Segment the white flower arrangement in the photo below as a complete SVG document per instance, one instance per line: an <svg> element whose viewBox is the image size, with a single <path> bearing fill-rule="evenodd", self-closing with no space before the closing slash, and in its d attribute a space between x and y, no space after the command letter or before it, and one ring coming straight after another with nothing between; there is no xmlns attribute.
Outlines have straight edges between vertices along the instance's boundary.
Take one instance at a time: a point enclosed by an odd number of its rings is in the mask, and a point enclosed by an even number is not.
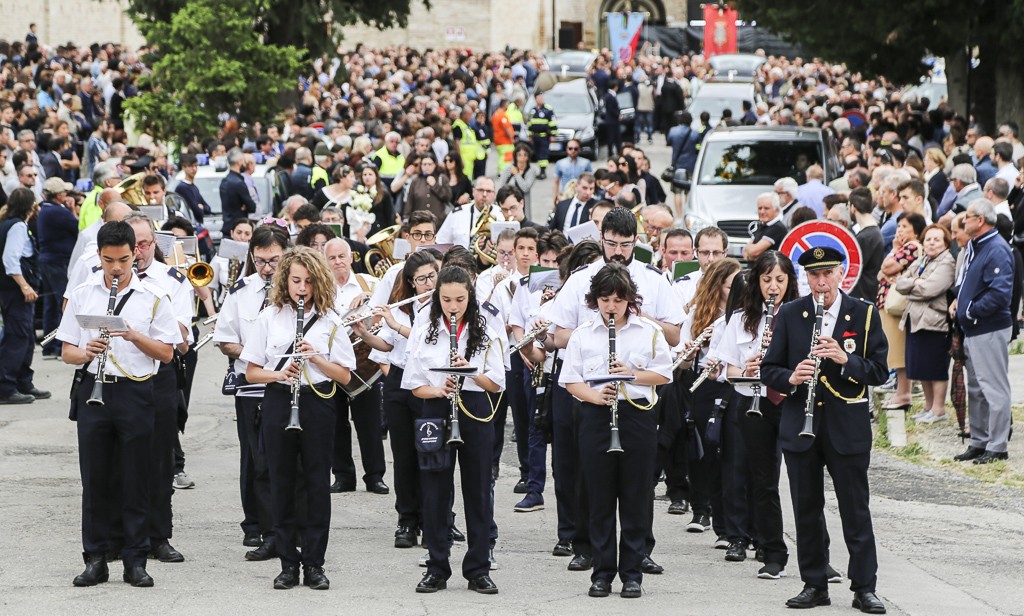
<svg viewBox="0 0 1024 616"><path fill-rule="evenodd" d="M350 230L350 238L359 241L364 241L375 218L375 214L370 212L376 192L375 188L368 189L363 186L358 186L351 194L347 215L347 219Z"/></svg>

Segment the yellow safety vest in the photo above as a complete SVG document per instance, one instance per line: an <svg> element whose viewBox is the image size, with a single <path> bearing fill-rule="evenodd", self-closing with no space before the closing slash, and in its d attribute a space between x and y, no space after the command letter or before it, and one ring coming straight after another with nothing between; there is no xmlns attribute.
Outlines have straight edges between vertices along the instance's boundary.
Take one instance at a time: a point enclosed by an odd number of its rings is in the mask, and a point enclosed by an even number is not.
<svg viewBox="0 0 1024 616"><path fill-rule="evenodd" d="M506 110L506 117L513 126L518 126L523 124L523 116L522 112L515 103L510 103Z"/></svg>
<svg viewBox="0 0 1024 616"><path fill-rule="evenodd" d="M396 176L405 169L405 158L401 155L391 155L385 146L383 146L372 155L376 157L380 160L381 165L379 171L380 176L392 177Z"/></svg>
<svg viewBox="0 0 1024 616"><path fill-rule="evenodd" d="M457 128L461 131L462 137L459 141L459 153L464 162L483 159L486 155L476 137L475 131L459 118L452 123L452 129Z"/></svg>
<svg viewBox="0 0 1024 616"><path fill-rule="evenodd" d="M310 182L310 187L316 187L317 183L321 181L326 185L330 183L328 174L326 170L318 165L313 165Z"/></svg>
<svg viewBox="0 0 1024 616"><path fill-rule="evenodd" d="M83 202L79 215L79 231L81 231L102 217L102 212L97 203L98 197L103 190L100 186L95 186L92 191L88 194Z"/></svg>

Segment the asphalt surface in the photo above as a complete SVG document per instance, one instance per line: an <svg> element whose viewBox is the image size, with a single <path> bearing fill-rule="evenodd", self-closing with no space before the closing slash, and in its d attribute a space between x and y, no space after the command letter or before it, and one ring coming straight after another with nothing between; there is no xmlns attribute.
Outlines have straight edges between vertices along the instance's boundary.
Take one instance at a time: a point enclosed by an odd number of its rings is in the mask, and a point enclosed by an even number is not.
<svg viewBox="0 0 1024 616"><path fill-rule="evenodd" d="M789 577L774 582L755 578L757 562L726 563L723 552L712 549L713 535L685 533L689 516L668 516L666 500L656 501L654 558L667 569L661 576L645 576L643 598L626 604L616 595L603 599L588 598L589 574L566 571L568 559L552 557L557 519L549 477L546 509L532 513L513 513L515 479L514 444L507 444L496 492L496 518L500 531L496 555L500 568L491 575L501 590L495 597L468 592L458 570L465 544L455 544L450 589L434 595L416 595L414 588L424 570L416 565L423 550L392 548L395 519L392 496L380 496L362 491L333 496L332 527L326 567L333 589L320 593L303 588L276 592L270 583L279 570L278 562L244 562L238 489L238 449L232 401L219 393L225 360L213 346L202 349L190 417L182 442L195 489L176 492L174 544L187 558L182 564L151 563L148 568L157 585L150 589L135 589L121 582L121 563L111 565L111 582L89 589L73 588L70 580L81 571L80 495L75 425L66 419L71 367L35 356L36 385L54 393L53 399L0 410L0 615L101 614L363 614L618 614L632 609L651 614L783 614L785 600L800 592L788 487L783 480L783 509L791 555ZM877 451L871 468L872 508L880 562L878 591L892 614L947 615L1024 614L1024 540L1024 492L982 484L942 468L921 468ZM847 558L835 501L830 492L827 501L833 564L844 573ZM847 580L830 587L834 606L818 608L817 613L852 613ZM1013 360L1013 382L1022 383L1024 362ZM536 204L550 202L549 194L534 198L535 218L543 221ZM1010 443L1010 456L1024 455L1018 440Z"/></svg>

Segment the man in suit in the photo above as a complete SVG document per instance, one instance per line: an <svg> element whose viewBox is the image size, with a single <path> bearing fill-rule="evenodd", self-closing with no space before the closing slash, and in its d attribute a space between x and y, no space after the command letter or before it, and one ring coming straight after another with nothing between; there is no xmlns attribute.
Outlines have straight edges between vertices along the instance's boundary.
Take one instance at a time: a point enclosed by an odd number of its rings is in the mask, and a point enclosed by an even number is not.
<svg viewBox="0 0 1024 616"><path fill-rule="evenodd" d="M660 115L660 125L666 134L676 124L673 120L676 113L685 109L685 92L680 80L684 79L681 68L676 67L672 72L672 76L666 76L659 93L658 100Z"/></svg>
<svg viewBox="0 0 1024 616"><path fill-rule="evenodd" d="M596 201L593 197L595 182L594 176L589 173L584 173L578 179L575 186L575 194L573 198L561 201L556 206L548 223L549 228L567 233L568 229L589 220L590 210Z"/></svg>
<svg viewBox="0 0 1024 616"><path fill-rule="evenodd" d="M219 189L222 207L223 228L228 229L236 219L249 217L257 214L257 205L249 191L241 172L244 161L244 154L240 148L232 148L227 155L229 171L221 182Z"/></svg>
<svg viewBox="0 0 1024 616"><path fill-rule="evenodd" d="M800 594L786 602L790 608L809 608L830 603L827 587L828 550L824 538L824 469L827 465L839 503L840 516L850 556L848 573L854 595L853 606L866 613L881 614L887 610L875 594L877 559L869 505L868 470L872 442L867 387L881 385L889 375L886 360L888 345L873 305L853 298L840 291L843 254L827 246L806 251L797 261L805 270L812 295L784 304L779 312L770 345L761 366L761 379L769 388L786 396L783 402L779 436L789 475L797 532L797 553L804 588ZM817 345L811 346L815 320L815 298L820 298L824 307ZM813 388L811 434L805 432L805 408ZM820 360L818 378L812 384L816 358Z"/></svg>

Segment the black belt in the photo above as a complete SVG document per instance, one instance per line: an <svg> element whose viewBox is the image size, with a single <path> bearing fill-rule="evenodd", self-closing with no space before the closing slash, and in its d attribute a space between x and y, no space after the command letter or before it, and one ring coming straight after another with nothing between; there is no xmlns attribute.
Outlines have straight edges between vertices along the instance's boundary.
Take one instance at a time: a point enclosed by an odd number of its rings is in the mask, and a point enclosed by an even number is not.
<svg viewBox="0 0 1024 616"><path fill-rule="evenodd" d="M113 384L128 383L143 382L149 380L153 375L151 374L144 377L135 377L131 378L124 376L105 375L101 382L105 384ZM96 375L86 372L86 378L89 378L95 381Z"/></svg>
<svg viewBox="0 0 1024 616"><path fill-rule="evenodd" d="M302 385L298 388L300 393L312 393L315 388L317 394L325 395L331 390L331 381L326 380L313 384L315 385ZM276 390L285 391L290 394L292 387L290 384L286 384L275 382L267 385L267 390Z"/></svg>

